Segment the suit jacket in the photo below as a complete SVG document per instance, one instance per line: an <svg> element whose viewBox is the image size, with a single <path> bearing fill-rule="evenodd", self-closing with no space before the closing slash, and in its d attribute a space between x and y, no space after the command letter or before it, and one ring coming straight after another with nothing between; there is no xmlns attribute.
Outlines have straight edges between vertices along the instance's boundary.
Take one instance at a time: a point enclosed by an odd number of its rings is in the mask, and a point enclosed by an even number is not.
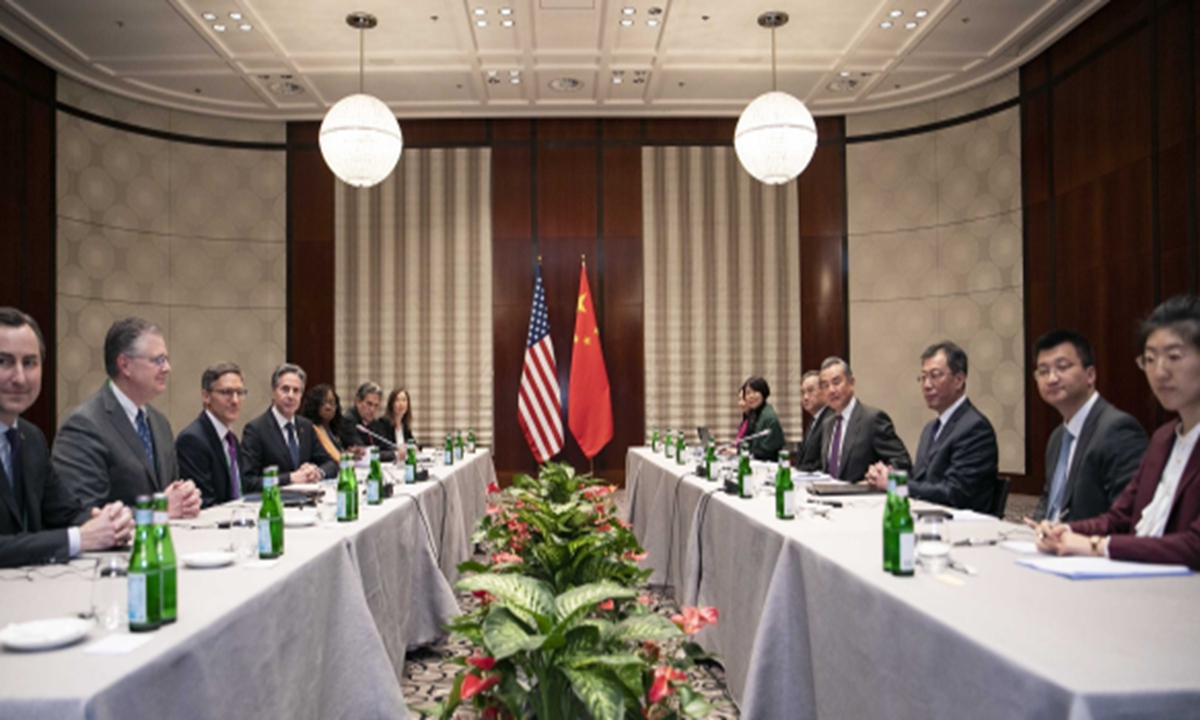
<svg viewBox="0 0 1200 720"><path fill-rule="evenodd" d="M804 435L794 464L803 471L810 472L821 469L821 442L823 423L833 414L829 406L823 406L814 417L807 431Z"/></svg>
<svg viewBox="0 0 1200 720"><path fill-rule="evenodd" d="M223 439L218 437L216 429L206 412L202 411L176 438L176 450L182 477L193 480L201 493L203 507L224 503L234 498L227 450ZM238 442L238 471L244 476L243 446Z"/></svg>
<svg viewBox="0 0 1200 720"><path fill-rule="evenodd" d="M131 508L135 505L137 496L162 491L179 476L173 433L166 417L148 404L144 407L157 462L152 464L134 427L106 380L98 392L75 408L59 428L52 452L52 460L56 470L67 482L85 509L99 507L118 499Z"/></svg>
<svg viewBox="0 0 1200 720"><path fill-rule="evenodd" d="M903 442L896 434L890 417L883 411L866 405L859 401L844 428L843 427L838 478L854 482L862 480L870 466L876 462L881 461L898 469L911 469L910 456ZM828 473L828 458L837 416L831 408L829 417L823 424L819 470Z"/></svg>
<svg viewBox="0 0 1200 720"><path fill-rule="evenodd" d="M395 460L395 450L383 445L374 438L359 431L357 427L361 423L377 435L387 436L378 417L370 423L364 423L356 407L352 408L344 414L340 432L340 442L344 448L374 446L379 446L381 462L389 462Z"/></svg>
<svg viewBox="0 0 1200 720"><path fill-rule="evenodd" d="M53 468L44 436L36 426L18 418L18 429L22 442L19 454L13 460L20 463L25 500L24 507L19 507L4 469L0 464L0 567L13 567L51 562L65 562L70 559L67 527L81 525L89 519L90 513L82 508L72 492Z"/></svg>
<svg viewBox="0 0 1200 720"><path fill-rule="evenodd" d="M1152 437L1142 460L1131 480L1107 512L1095 518L1069 523L1071 531L1085 535L1109 535L1108 552L1113 559L1166 564L1185 564L1200 571L1200 452L1193 451L1186 465L1175 494L1169 518L1161 538L1145 538L1134 536L1136 526L1144 510L1152 500L1175 442L1176 420L1159 428Z"/></svg>
<svg viewBox="0 0 1200 720"><path fill-rule="evenodd" d="M248 423L244 428L242 446L243 469L242 486L245 492L261 492L263 468L273 465L279 466L279 484L287 484L291 482L290 474L299 467L293 463L286 441L270 408L266 412ZM297 414L293 418L296 428L300 464L310 462L320 467L326 477L336 476L339 463L329 456L315 436L315 431L311 421Z"/></svg>
<svg viewBox="0 0 1200 720"><path fill-rule="evenodd" d="M908 481L910 496L956 508L970 509L986 513L992 511L998 468L998 449L996 435L990 421L976 409L968 399L948 418L931 450L936 419L925 426L920 439L915 463Z"/></svg>
<svg viewBox="0 0 1200 720"><path fill-rule="evenodd" d="M1100 397L1093 406L1075 443L1074 455L1063 493L1063 519L1083 520L1098 516L1108 510L1128 483L1146 451L1148 437L1139 422ZM1065 429L1061 423L1051 435L1046 451L1046 479L1044 491L1034 514L1035 519L1043 520L1048 512L1049 498Z"/></svg>
<svg viewBox="0 0 1200 720"><path fill-rule="evenodd" d="M764 437L757 438L750 443L749 452L752 457L759 460L770 461L778 460L779 452L785 444L784 434L776 412L768 402L758 408L757 413L752 412L751 416L754 420L754 426L748 430L748 434L754 434L769 430L770 434Z"/></svg>
<svg viewBox="0 0 1200 720"><path fill-rule="evenodd" d="M375 420L379 427L379 434L395 444L399 444L397 429L386 416ZM402 426L403 428L403 442L407 445L415 445L415 439L410 429Z"/></svg>

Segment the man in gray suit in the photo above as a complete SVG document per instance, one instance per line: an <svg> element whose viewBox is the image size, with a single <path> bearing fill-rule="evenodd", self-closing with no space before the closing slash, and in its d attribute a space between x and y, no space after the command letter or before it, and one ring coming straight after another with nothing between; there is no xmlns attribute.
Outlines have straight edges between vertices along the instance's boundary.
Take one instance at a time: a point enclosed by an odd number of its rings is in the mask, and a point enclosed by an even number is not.
<svg viewBox="0 0 1200 720"><path fill-rule="evenodd" d="M138 495L166 492L170 517L194 517L201 508L201 494L190 480L179 481L173 433L166 417L148 403L163 392L171 369L161 327L140 318L128 317L113 323L106 336L104 346L105 367L109 378L93 396L76 407L59 428L52 455L55 470L68 481L84 508L100 507L117 499L132 507Z"/></svg>
<svg viewBox="0 0 1200 720"><path fill-rule="evenodd" d="M1052 432L1046 450L1046 484L1034 516L1038 520L1044 519L1077 521L1095 517L1106 512L1131 479L1147 447L1148 438L1140 423L1104 400L1095 389L1096 371L1091 344L1082 334L1072 331L1059 330L1046 333L1033 345L1036 359L1035 376L1040 396L1060 413L1064 422Z"/></svg>
<svg viewBox="0 0 1200 720"><path fill-rule="evenodd" d="M820 387L820 371L810 370L802 375L801 393L801 403L803 411L813 418L802 438L801 445L794 464L801 469L820 467L821 435L823 421L832 414L825 402L824 394Z"/></svg>
<svg viewBox="0 0 1200 720"><path fill-rule="evenodd" d="M818 469L836 478L856 482L864 479L871 465L879 463L907 471L911 466L910 456L903 443L896 434L890 417L883 411L860 403L855 396L855 381L848 363L837 357L829 357L822 364L820 385L832 414L822 424L821 452Z"/></svg>
<svg viewBox="0 0 1200 720"><path fill-rule="evenodd" d="M990 513L993 509L998 466L998 449L996 435L990 421L977 410L966 396L968 361L966 353L953 342L945 341L930 346L921 354L922 370L919 380L927 407L939 415L922 430L914 466L908 480L909 496L952 507ZM888 469L879 463L868 474L868 482L880 489L887 489Z"/></svg>

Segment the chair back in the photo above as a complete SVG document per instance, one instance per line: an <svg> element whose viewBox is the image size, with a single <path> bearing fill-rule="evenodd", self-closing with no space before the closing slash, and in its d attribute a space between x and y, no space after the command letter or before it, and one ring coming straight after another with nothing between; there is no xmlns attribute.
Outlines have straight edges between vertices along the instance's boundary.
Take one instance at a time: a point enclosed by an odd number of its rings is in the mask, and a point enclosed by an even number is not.
<svg viewBox="0 0 1200 720"><path fill-rule="evenodd" d="M1003 519L1008 496L1011 484L1011 479L1007 477L1001 476L996 479L991 515L992 514L999 518Z"/></svg>

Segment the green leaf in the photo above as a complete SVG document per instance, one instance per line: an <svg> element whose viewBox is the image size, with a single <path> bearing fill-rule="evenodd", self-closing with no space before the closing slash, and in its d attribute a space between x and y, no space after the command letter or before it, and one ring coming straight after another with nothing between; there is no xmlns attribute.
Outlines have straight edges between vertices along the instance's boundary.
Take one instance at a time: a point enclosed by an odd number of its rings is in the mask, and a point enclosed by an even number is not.
<svg viewBox="0 0 1200 720"><path fill-rule="evenodd" d="M643 659L639 656L631 653L599 654L578 653L565 657L560 661L565 665L577 669L593 666L600 666L613 668L634 665L640 667L644 665Z"/></svg>
<svg viewBox="0 0 1200 720"><path fill-rule="evenodd" d="M496 607L490 612L483 625L483 639L492 656L499 660L509 657L519 652L538 650L546 638L541 635L531 635L522 628L514 615L503 607Z"/></svg>
<svg viewBox="0 0 1200 720"><path fill-rule="evenodd" d="M609 599L622 599L633 598L637 596L637 591L612 583L603 582L585 585L571 589L559 595L555 600L555 617L561 623L580 610L589 609L599 603Z"/></svg>
<svg viewBox="0 0 1200 720"><path fill-rule="evenodd" d="M640 642L648 640L661 641L669 640L683 636L683 632L670 620L658 614L648 614L630 617L624 620L614 628L611 639L621 641L633 641Z"/></svg>
<svg viewBox="0 0 1200 720"><path fill-rule="evenodd" d="M613 668L613 673L632 694L634 697L640 700L645 696L644 675L644 667L640 662L637 666L627 665Z"/></svg>
<svg viewBox="0 0 1200 720"><path fill-rule="evenodd" d="M509 604L531 613L550 617L554 611L554 599L552 591L547 583L529 577L512 574L495 574L487 573L461 579L455 586L458 590L473 591L482 590Z"/></svg>
<svg viewBox="0 0 1200 720"><path fill-rule="evenodd" d="M622 686L599 675L587 671L562 668L562 671L570 681L574 694L586 707L593 720L621 720L624 716L624 695Z"/></svg>
<svg viewBox="0 0 1200 720"><path fill-rule="evenodd" d="M712 709L711 705L698 693L686 686L679 687L680 703L680 710L684 716L695 718L701 718L706 716L711 713Z"/></svg>
<svg viewBox="0 0 1200 720"><path fill-rule="evenodd" d="M470 572L479 573L489 571L489 566L479 562L471 560L468 560L458 564L458 571L464 574Z"/></svg>

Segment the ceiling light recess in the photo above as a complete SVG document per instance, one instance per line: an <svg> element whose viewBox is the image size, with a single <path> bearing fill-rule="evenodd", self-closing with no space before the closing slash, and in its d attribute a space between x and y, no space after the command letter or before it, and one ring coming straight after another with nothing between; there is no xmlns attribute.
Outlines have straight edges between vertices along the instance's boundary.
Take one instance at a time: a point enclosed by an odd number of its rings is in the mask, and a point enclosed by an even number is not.
<svg viewBox="0 0 1200 720"><path fill-rule="evenodd" d="M777 75L775 45L775 30L788 22L788 15L780 11L770 11L759 16L758 25L771 30L772 54L772 90L759 96L745 108L736 126L734 141L736 153L742 165L753 177L766 184L783 184L797 177L809 165L817 144L817 132L814 119L803 103L791 95L777 90Z"/></svg>
<svg viewBox="0 0 1200 720"><path fill-rule="evenodd" d="M210 12L205 12L200 16L206 21L215 21L217 18L217 14Z"/></svg>
<svg viewBox="0 0 1200 720"><path fill-rule="evenodd" d="M880 27L883 29L890 29L893 25L894 24L890 21L884 21L880 23Z"/></svg>
<svg viewBox="0 0 1200 720"><path fill-rule="evenodd" d="M895 9L890 12L889 15L894 18L899 17L903 15L903 10L899 9Z"/></svg>
<svg viewBox="0 0 1200 720"><path fill-rule="evenodd" d="M915 12L915 18L922 19L928 16L929 12L928 10L922 9Z"/></svg>
<svg viewBox="0 0 1200 720"><path fill-rule="evenodd" d="M323 158L336 176L349 185L360 188L373 186L381 182L391 174L402 152L403 140L399 125L392 111L379 99L363 93L364 37L366 30L376 27L377 19L368 13L356 12L345 17L349 26L359 30L360 49L359 66L359 92L344 98L332 107L323 120L319 134L319 143Z"/></svg>

